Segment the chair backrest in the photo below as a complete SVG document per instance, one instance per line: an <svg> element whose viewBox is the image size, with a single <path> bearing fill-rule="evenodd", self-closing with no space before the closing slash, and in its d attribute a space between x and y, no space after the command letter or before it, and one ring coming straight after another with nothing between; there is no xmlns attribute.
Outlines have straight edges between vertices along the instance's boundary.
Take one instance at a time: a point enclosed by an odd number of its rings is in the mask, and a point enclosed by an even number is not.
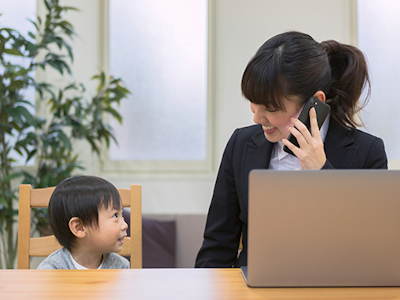
<svg viewBox="0 0 400 300"><path fill-rule="evenodd" d="M30 269L30 257L46 257L61 247L54 235L43 237L31 238L31 208L47 208L51 195L56 187L34 189L28 184L21 184L19 187L19 209L18 232L18 258L17 265L18 269ZM118 189L124 207L130 207L130 237L125 237L122 250L119 254L125 256L130 256L130 268L142 268L142 224L141 201L141 185L131 185L130 189Z"/></svg>

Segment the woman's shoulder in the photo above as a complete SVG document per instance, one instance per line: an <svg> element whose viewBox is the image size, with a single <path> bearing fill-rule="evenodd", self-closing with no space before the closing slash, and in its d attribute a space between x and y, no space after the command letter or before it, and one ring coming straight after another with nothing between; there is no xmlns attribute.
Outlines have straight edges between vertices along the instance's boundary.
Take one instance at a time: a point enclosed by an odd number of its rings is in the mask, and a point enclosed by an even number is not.
<svg viewBox="0 0 400 300"><path fill-rule="evenodd" d="M356 143L364 148L364 151L368 151L369 152L373 151L375 154L380 153L386 157L386 153L385 149L384 142L381 138L373 135L367 132L358 129L354 129L352 134L354 139ZM363 150L362 148L361 151Z"/></svg>
<svg viewBox="0 0 400 300"><path fill-rule="evenodd" d="M249 136L256 134L254 133L262 132L261 128L262 128L260 124L256 124L248 126L244 127L238 128L234 131L240 133L242 135L251 135Z"/></svg>
<svg viewBox="0 0 400 300"><path fill-rule="evenodd" d="M251 148L255 149L260 147L266 143L269 143L265 137L264 133L262 129L261 125L255 124L257 125L253 125L236 129L231 136L226 146L223 154L229 157L235 157L241 159L244 150Z"/></svg>
<svg viewBox="0 0 400 300"><path fill-rule="evenodd" d="M383 141L381 138L371 134L361 129L352 129L351 132L352 137L356 140L355 141L366 143L374 143L378 142L379 143L383 143Z"/></svg>
<svg viewBox="0 0 400 300"><path fill-rule="evenodd" d="M383 143L382 139L367 132L362 129L346 128L336 123L331 120L330 127L328 132L337 140L343 141L347 143L354 143L369 144L377 142L379 143Z"/></svg>
<svg viewBox="0 0 400 300"><path fill-rule="evenodd" d="M261 142L265 140L263 131L261 125L257 124L248 126L245 127L237 128L232 135L231 138L240 142L245 142L254 139L257 141L261 138Z"/></svg>
<svg viewBox="0 0 400 300"><path fill-rule="evenodd" d="M354 129L353 132L354 135L362 137L369 139L377 139L377 138L379 139L380 138L376 136L370 133L369 133L363 129Z"/></svg>
<svg viewBox="0 0 400 300"><path fill-rule="evenodd" d="M257 125L253 125L245 127L238 128L234 131L230 137L226 146L226 150L231 149L235 149L240 148L247 143L252 143L256 144L260 143L265 140L263 131L261 125L255 124Z"/></svg>

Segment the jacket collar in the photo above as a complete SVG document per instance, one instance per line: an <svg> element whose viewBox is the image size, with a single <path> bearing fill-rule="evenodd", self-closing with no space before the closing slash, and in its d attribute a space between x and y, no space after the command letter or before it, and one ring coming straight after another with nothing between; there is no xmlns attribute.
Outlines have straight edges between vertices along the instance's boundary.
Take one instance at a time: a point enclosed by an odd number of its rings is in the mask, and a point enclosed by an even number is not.
<svg viewBox="0 0 400 300"><path fill-rule="evenodd" d="M331 122L324 145L325 151L327 158L332 166L337 169L348 169L352 166L358 151L358 146L354 146L354 140L351 129L347 129L334 122L331 119Z"/></svg>
<svg viewBox="0 0 400 300"><path fill-rule="evenodd" d="M254 169L268 169L271 156L274 144L269 142L265 137L260 125L260 131L254 134L249 141L245 144L244 148L243 155L241 162L242 164L241 168L242 172L241 177L242 175L242 190L244 194L242 195L245 205L247 211L248 209L248 181L250 171Z"/></svg>

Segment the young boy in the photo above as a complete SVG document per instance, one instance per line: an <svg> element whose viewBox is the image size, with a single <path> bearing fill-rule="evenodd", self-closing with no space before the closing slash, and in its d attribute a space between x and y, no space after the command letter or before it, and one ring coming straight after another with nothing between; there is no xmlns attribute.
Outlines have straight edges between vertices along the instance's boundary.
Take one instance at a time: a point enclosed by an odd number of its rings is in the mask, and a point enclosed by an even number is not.
<svg viewBox="0 0 400 300"><path fill-rule="evenodd" d="M124 220L122 214L122 203L117 189L109 182L101 178L92 176L79 176L66 179L57 185L50 199L48 210L51 229L59 242L63 247L50 255L40 263L37 269L129 269L129 260L115 253L121 252L124 237L126 237L127 224Z"/></svg>

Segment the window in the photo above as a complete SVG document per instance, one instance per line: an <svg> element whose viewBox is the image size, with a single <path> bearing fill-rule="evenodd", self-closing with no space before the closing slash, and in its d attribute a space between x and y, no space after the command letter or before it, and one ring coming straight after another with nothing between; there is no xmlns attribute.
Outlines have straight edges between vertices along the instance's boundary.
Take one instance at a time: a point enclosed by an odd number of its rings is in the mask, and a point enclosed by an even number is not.
<svg viewBox="0 0 400 300"><path fill-rule="evenodd" d="M398 117L400 110L400 102L398 94L398 87L400 80L400 75L398 71L400 68L400 41L398 38L398 32L400 28L400 2L396 0L363 0L358 2L358 37L359 41L358 46L366 55L369 63L372 85L372 91L370 101L362 114L362 118L368 131L377 136L381 137L384 141L389 160L400 160L400 147L398 127Z"/></svg>
<svg viewBox="0 0 400 300"><path fill-rule="evenodd" d="M119 146L112 143L104 166L106 170L205 170L209 164L207 110L207 0L157 0L135 1L109 0L109 66L110 74L123 79L127 88L131 91L130 99L122 101L120 109L123 116L123 126L119 125L115 120L110 122L115 130Z"/></svg>

